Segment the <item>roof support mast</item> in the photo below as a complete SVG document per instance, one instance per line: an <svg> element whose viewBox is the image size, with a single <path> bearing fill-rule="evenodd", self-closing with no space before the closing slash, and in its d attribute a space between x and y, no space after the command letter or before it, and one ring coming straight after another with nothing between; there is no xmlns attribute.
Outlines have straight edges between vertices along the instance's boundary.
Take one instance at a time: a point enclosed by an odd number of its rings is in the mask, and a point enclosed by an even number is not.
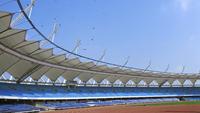
<svg viewBox="0 0 200 113"><path fill-rule="evenodd" d="M106 50L105 48L102 55L99 59L99 61L104 61L104 59L106 54ZM99 62L96 62L96 64L97 66Z"/></svg>
<svg viewBox="0 0 200 113"><path fill-rule="evenodd" d="M182 74L183 74L185 70L185 66L183 66L181 73Z"/></svg>
<svg viewBox="0 0 200 113"><path fill-rule="evenodd" d="M50 34L48 37L48 39L52 42L54 42L54 40L59 28L59 24L58 23L54 23L52 32ZM49 43L47 40L43 40L41 43L41 46L43 46Z"/></svg>
<svg viewBox="0 0 200 113"><path fill-rule="evenodd" d="M167 73L169 69L170 65L168 63L167 67L164 72Z"/></svg>
<svg viewBox="0 0 200 113"><path fill-rule="evenodd" d="M151 60L150 60L148 65L144 70L144 72L148 70L151 66Z"/></svg>
<svg viewBox="0 0 200 113"><path fill-rule="evenodd" d="M28 16L30 19L32 12L32 10L35 4L35 1L37 0L31 0L31 2L24 10L24 11ZM24 16L22 12L21 13L20 12L18 16L17 14L17 17L11 21L11 27L13 27L22 20Z"/></svg>
<svg viewBox="0 0 200 113"><path fill-rule="evenodd" d="M125 62L122 66L121 69L123 69L128 63L130 59L130 56L128 56L126 61Z"/></svg>
<svg viewBox="0 0 200 113"><path fill-rule="evenodd" d="M77 42L75 46L71 52L74 53L78 54L78 49L79 49L81 44L81 40L77 40ZM70 57L72 55L70 54L67 56Z"/></svg>

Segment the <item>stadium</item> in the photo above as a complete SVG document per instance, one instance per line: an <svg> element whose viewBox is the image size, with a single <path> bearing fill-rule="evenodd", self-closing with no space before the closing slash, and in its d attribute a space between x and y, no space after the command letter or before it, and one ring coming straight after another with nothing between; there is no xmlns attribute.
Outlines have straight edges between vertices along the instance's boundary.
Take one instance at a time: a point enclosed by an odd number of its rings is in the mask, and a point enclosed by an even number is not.
<svg viewBox="0 0 200 113"><path fill-rule="evenodd" d="M55 43L51 40L55 34L56 30L54 30L51 38L47 37L36 27L27 12L31 11L34 5L35 0L34 0L27 6L20 1L22 0L10 0L14 2L19 12L12 12L5 10L0 10L0 72L1 76L0 89L0 113L27 112L43 112L61 110L65 110L67 111L73 109L75 110L83 108L88 109L86 112L90 112L89 109L96 108L107 107L117 106L130 105L137 105L165 103L194 103L200 101L200 88L198 82L200 75L199 73L176 73L165 71L157 71L149 70L149 65L144 69L136 68L127 66L127 61L124 65L120 65L103 61L102 58L98 60L85 56L79 54L73 51L68 50ZM37 33L37 36L44 40L28 40L27 33L32 32ZM14 24L23 18L26 22L27 25L20 28L14 27ZM55 54L54 51L55 48L63 52L60 54ZM40 45L48 42L49 47L44 47ZM6 2L2 2L4 6L9 5L10 1ZM198 113L193 111L186 111L189 113ZM78 82L74 79L78 77L80 82ZM96 82L87 82L92 80ZM176 81L180 84L175 84Z"/></svg>

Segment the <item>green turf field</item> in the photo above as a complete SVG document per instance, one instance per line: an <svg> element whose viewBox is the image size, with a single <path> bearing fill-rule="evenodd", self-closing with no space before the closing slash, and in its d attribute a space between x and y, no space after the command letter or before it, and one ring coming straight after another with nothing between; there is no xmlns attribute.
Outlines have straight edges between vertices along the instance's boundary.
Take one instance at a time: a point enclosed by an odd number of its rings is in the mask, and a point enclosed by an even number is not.
<svg viewBox="0 0 200 113"><path fill-rule="evenodd" d="M159 103L155 103L141 104L137 104L138 106L142 105L140 106L153 106L166 105L191 105L200 104L200 101L183 101L179 102L167 102ZM132 104L130 105L134 105L136 104Z"/></svg>

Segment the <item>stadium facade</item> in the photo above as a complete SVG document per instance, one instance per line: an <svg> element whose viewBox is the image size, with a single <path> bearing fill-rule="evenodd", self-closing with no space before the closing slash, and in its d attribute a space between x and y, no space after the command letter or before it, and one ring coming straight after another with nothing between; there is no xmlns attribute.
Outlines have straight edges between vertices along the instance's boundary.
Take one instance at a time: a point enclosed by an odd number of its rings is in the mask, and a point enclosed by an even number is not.
<svg viewBox="0 0 200 113"><path fill-rule="evenodd" d="M146 69L140 69L114 64L93 59L73 53L63 48L48 40L37 28L26 14L19 0L17 0L18 4L21 9L22 13L31 27L31 29L47 41L56 48L57 48L67 53L65 54L55 54L54 55L53 48L43 48L39 45L41 41L33 41L27 40L27 33L30 29L20 29L11 27L11 23L14 13L2 11L0 11L0 75L2 75L6 72L10 73L15 79L11 80L1 80L0 87L0 98L2 101L15 100L39 101L56 100L88 100L123 99L137 99L146 98L150 99L155 98L159 98L164 102L164 98L173 100L193 97L198 98L200 95L200 87L195 86L195 82L200 78L200 74L198 73L191 74L187 73L175 73L154 71ZM39 80L44 75L49 78L52 82L40 82ZM67 81L64 83L57 83L56 81L61 76ZM173 82L178 80L181 84L180 86L174 86ZM185 81L191 81L192 84L188 86L184 85ZM80 85L73 79L78 78L82 81ZM147 85L144 87L140 85L140 81L144 81ZM95 84L87 84L92 78L95 82ZM109 81L109 84L104 84L101 82L105 79ZM119 85L115 84L116 81L120 81L124 84ZM166 82L170 83L168 87L162 87ZM71 54L76 57L67 57L67 54ZM27 83L26 78L30 78L33 80L28 82ZM157 85L151 85L151 83L157 81ZM127 84L131 81L136 84Z"/></svg>

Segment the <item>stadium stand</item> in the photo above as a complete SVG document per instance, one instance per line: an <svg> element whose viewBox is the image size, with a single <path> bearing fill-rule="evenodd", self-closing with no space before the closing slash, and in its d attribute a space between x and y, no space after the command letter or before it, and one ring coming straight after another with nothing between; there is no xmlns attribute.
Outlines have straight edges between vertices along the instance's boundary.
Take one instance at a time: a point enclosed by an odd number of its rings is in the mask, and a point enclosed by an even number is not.
<svg viewBox="0 0 200 113"><path fill-rule="evenodd" d="M35 27L32 21L28 17L24 11L23 6L20 2L20 0L16 0L20 8L20 14L23 15L30 26L31 30L26 28L22 29L12 28L11 23L14 13L0 11L0 74L9 73L15 79L8 81L0 80L0 100L3 101L0 107L0 112L36 112L42 110L38 107L34 107L34 104L28 104L29 102L38 103L40 107L44 107L48 109L63 109L78 108L94 106L104 106L120 104L136 104L145 103L168 102L177 102L182 98L189 101L200 100L200 88L195 86L195 82L199 79L200 73L181 73L163 72L137 68L114 64L97 60L71 52L50 41L51 48L42 48L40 45L40 41L30 41L26 34L29 32L35 31L42 39L48 41L44 35ZM56 81L61 76L66 82L60 83L65 86L55 86ZM104 87L100 85L103 80L109 80L109 87ZM45 75L49 80L44 81L43 85L40 85L40 79ZM135 87L126 87L126 85L130 80L135 83ZM56 48L64 52L66 54L54 54L54 49ZM87 82L92 79L97 83L92 88ZM113 87L115 82L117 80L124 84L119 87ZM173 87L173 81L180 81L180 87ZM190 87L183 87L186 80L189 80L191 83ZM157 87L149 87L152 81L157 81ZM147 85L144 87L139 87L140 81L144 81ZM26 84L25 80L30 77L33 80ZM75 78L79 78L82 83L74 82ZM169 87L161 87L167 82L169 83ZM18 102L17 104L6 104L13 101ZM26 103L27 100L27 104L18 104L20 103ZM67 57L71 55L74 57Z"/></svg>
<svg viewBox="0 0 200 113"><path fill-rule="evenodd" d="M133 98L154 97L172 97L193 96L200 96L200 88L195 87L191 88L187 88L181 87L183 88L169 87L158 88L150 87L86 87L82 86L78 87L70 88L64 86L36 85L18 84L4 83L0 83L0 98L3 99L17 99L44 100L53 100L80 99L104 99L125 98Z"/></svg>
<svg viewBox="0 0 200 113"><path fill-rule="evenodd" d="M200 101L200 97L184 97L184 100L187 101Z"/></svg>
<svg viewBox="0 0 200 113"><path fill-rule="evenodd" d="M130 104L135 104L150 103L167 102L176 102L180 100L177 98L155 98L149 99L149 98L147 99L135 99L121 100L117 100L101 101L96 101L82 102L76 103L78 102L53 102L40 104L40 106L44 106L50 110L65 109L79 108L95 106L108 106L113 105Z"/></svg>
<svg viewBox="0 0 200 113"><path fill-rule="evenodd" d="M39 112L40 110L40 108L35 107L31 105L23 104L3 104L5 105L0 105L0 113L18 113L16 112L21 113L35 112Z"/></svg>

